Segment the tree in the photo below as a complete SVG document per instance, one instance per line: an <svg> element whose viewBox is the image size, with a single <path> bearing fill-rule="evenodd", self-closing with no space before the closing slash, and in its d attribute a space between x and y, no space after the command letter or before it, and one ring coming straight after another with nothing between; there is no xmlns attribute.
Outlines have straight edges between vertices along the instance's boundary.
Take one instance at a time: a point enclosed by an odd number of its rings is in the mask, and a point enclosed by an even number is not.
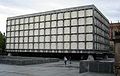
<svg viewBox="0 0 120 76"><path fill-rule="evenodd" d="M3 53L5 49L5 40L6 42L5 37L0 31L0 53Z"/></svg>

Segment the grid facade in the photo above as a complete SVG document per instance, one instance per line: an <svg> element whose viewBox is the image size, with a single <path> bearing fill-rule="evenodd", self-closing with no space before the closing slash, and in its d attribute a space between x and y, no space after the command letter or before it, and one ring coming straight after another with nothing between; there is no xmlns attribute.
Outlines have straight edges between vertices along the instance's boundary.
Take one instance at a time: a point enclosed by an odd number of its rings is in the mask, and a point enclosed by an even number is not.
<svg viewBox="0 0 120 76"><path fill-rule="evenodd" d="M94 5L89 5L91 6L86 6L71 8L64 9L45 12L33 14L20 16L14 17L10 17L7 19L7 23L6 40L7 38L6 45L6 50L9 52L43 52L48 53L46 52L53 53L71 53L90 52L95 52L93 51L102 52L107 51L109 48L109 23L107 19L100 13Z"/></svg>

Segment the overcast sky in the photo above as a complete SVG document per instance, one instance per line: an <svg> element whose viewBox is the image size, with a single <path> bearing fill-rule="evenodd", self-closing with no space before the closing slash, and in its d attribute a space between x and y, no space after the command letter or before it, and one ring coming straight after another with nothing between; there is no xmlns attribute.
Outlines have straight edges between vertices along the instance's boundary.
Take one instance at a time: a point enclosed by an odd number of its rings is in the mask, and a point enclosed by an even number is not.
<svg viewBox="0 0 120 76"><path fill-rule="evenodd" d="M120 0L0 0L0 31L5 32L6 32L6 21L7 17L10 17L19 15L28 14L40 12L47 11L51 10L60 9L66 8L79 6L88 5L94 4L109 20L111 23L111 21L114 22L118 22L119 19L120 21Z"/></svg>

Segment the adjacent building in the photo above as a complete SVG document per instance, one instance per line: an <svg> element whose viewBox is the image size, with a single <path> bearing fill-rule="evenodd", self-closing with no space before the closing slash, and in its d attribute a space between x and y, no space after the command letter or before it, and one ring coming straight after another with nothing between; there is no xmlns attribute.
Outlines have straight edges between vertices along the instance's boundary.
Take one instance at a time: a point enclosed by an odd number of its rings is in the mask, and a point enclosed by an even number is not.
<svg viewBox="0 0 120 76"><path fill-rule="evenodd" d="M16 53L41 53L62 54L83 54L81 53L89 54L93 53L95 54L104 53L108 53L109 51L109 22L107 18L93 5L86 5L88 6L84 6L69 8L63 9L37 13L24 15L12 17L8 17L7 20L7 24L6 29L7 27L6 34L7 34L6 37L7 41L6 42L6 50L7 52Z"/></svg>

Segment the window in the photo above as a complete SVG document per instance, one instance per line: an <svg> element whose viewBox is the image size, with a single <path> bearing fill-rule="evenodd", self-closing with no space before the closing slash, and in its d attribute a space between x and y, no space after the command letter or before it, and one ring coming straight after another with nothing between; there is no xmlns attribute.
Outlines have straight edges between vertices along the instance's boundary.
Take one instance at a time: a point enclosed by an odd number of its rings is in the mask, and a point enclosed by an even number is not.
<svg viewBox="0 0 120 76"><path fill-rule="evenodd" d="M38 35L38 30L35 30L34 33L34 35Z"/></svg>
<svg viewBox="0 0 120 76"><path fill-rule="evenodd" d="M18 49L18 44L15 44L15 49Z"/></svg>
<svg viewBox="0 0 120 76"><path fill-rule="evenodd" d="M91 34L86 34L86 41L92 41L93 39L93 35Z"/></svg>
<svg viewBox="0 0 120 76"><path fill-rule="evenodd" d="M79 21L79 25L85 25L85 18L80 18Z"/></svg>
<svg viewBox="0 0 120 76"><path fill-rule="evenodd" d="M28 36L28 31L24 31L24 36Z"/></svg>
<svg viewBox="0 0 120 76"><path fill-rule="evenodd" d="M50 15L46 15L46 21L50 20Z"/></svg>
<svg viewBox="0 0 120 76"><path fill-rule="evenodd" d="M50 34L50 29L45 29L45 34L48 35Z"/></svg>
<svg viewBox="0 0 120 76"><path fill-rule="evenodd" d="M39 23L35 23L34 28L37 29L39 28Z"/></svg>
<svg viewBox="0 0 120 76"><path fill-rule="evenodd" d="M77 35L71 35L71 41L77 41Z"/></svg>
<svg viewBox="0 0 120 76"><path fill-rule="evenodd" d="M38 49L38 43L34 43L34 49Z"/></svg>
<svg viewBox="0 0 120 76"><path fill-rule="evenodd" d="M50 49L50 43L45 43L45 49Z"/></svg>
<svg viewBox="0 0 120 76"><path fill-rule="evenodd" d="M11 26L11 31L14 31L14 26Z"/></svg>
<svg viewBox="0 0 120 76"><path fill-rule="evenodd" d="M85 14L84 10L82 10L78 12L78 16L80 17L84 17L85 15Z"/></svg>
<svg viewBox="0 0 120 76"><path fill-rule="evenodd" d="M51 40L52 42L56 41L56 36L51 36Z"/></svg>
<svg viewBox="0 0 120 76"><path fill-rule="evenodd" d="M42 43L40 43L39 46L40 49L44 49L44 44Z"/></svg>
<svg viewBox="0 0 120 76"><path fill-rule="evenodd" d="M24 19L20 19L20 24L23 24L24 23Z"/></svg>
<svg viewBox="0 0 120 76"><path fill-rule="evenodd" d="M77 49L77 43L71 43L71 49Z"/></svg>
<svg viewBox="0 0 120 76"><path fill-rule="evenodd" d="M73 18L77 17L77 11L73 11L75 12L71 12L71 17Z"/></svg>
<svg viewBox="0 0 120 76"><path fill-rule="evenodd" d="M36 16L35 18L35 22L39 22L39 16Z"/></svg>
<svg viewBox="0 0 120 76"><path fill-rule="evenodd" d="M63 34L63 28L58 28L58 34Z"/></svg>
<svg viewBox="0 0 120 76"><path fill-rule="evenodd" d="M7 32L7 37L10 37L10 32Z"/></svg>
<svg viewBox="0 0 120 76"><path fill-rule="evenodd" d="M16 37L15 40L16 44L18 41L18 37Z"/></svg>
<svg viewBox="0 0 120 76"><path fill-rule="evenodd" d="M86 49L93 49L93 43L91 42L87 42L86 45Z"/></svg>
<svg viewBox="0 0 120 76"><path fill-rule="evenodd" d="M14 49L14 45L12 43L10 48L13 49Z"/></svg>
<svg viewBox="0 0 120 76"><path fill-rule="evenodd" d="M14 25L15 24L15 20L12 20L12 25Z"/></svg>
<svg viewBox="0 0 120 76"><path fill-rule="evenodd" d="M69 49L70 44L69 46L69 44L71 43L64 43L64 49Z"/></svg>
<svg viewBox="0 0 120 76"><path fill-rule="evenodd" d="M14 42L14 38L11 38L11 43L13 43Z"/></svg>
<svg viewBox="0 0 120 76"><path fill-rule="evenodd" d="M52 21L52 23L51 27L56 27L56 21Z"/></svg>
<svg viewBox="0 0 120 76"><path fill-rule="evenodd" d="M33 44L31 43L29 43L29 49L32 49L33 48Z"/></svg>
<svg viewBox="0 0 120 76"><path fill-rule="evenodd" d="M7 31L10 31L10 27L7 27Z"/></svg>
<svg viewBox="0 0 120 76"><path fill-rule="evenodd" d="M63 13L59 13L58 15L58 19L63 19Z"/></svg>
<svg viewBox="0 0 120 76"><path fill-rule="evenodd" d="M40 42L44 42L44 36L40 36L40 39L39 37Z"/></svg>
<svg viewBox="0 0 120 76"><path fill-rule="evenodd" d="M33 42L33 37L29 37L29 42Z"/></svg>
<svg viewBox="0 0 120 76"><path fill-rule="evenodd" d="M24 37L24 42L28 42L28 37Z"/></svg>
<svg viewBox="0 0 120 76"><path fill-rule="evenodd" d="M79 34L79 39L78 37L79 41L85 41L85 34Z"/></svg>
<svg viewBox="0 0 120 76"><path fill-rule="evenodd" d="M28 29L28 24L25 24L25 29Z"/></svg>
<svg viewBox="0 0 120 76"><path fill-rule="evenodd" d="M68 27L66 28L64 28L64 33L67 34L65 33L70 33L70 28Z"/></svg>
<svg viewBox="0 0 120 76"><path fill-rule="evenodd" d="M80 26L79 29L79 33L85 33L85 26Z"/></svg>
<svg viewBox="0 0 120 76"><path fill-rule="evenodd" d="M10 25L11 21L7 21L7 25Z"/></svg>
<svg viewBox="0 0 120 76"><path fill-rule="evenodd" d="M57 39L58 43L59 41L63 41L63 36L62 35L58 35L58 39L57 37L58 41Z"/></svg>
<svg viewBox="0 0 120 76"><path fill-rule="evenodd" d="M93 26L86 26L86 32L93 32Z"/></svg>
<svg viewBox="0 0 120 76"><path fill-rule="evenodd" d="M52 14L52 20L56 20L56 14Z"/></svg>
<svg viewBox="0 0 120 76"><path fill-rule="evenodd" d="M14 32L11 32L11 36L13 37L14 36Z"/></svg>
<svg viewBox="0 0 120 76"><path fill-rule="evenodd" d="M46 22L46 23L45 27L48 28L50 28L50 22Z"/></svg>
<svg viewBox="0 0 120 76"><path fill-rule="evenodd" d="M57 45L58 49L63 49L63 43L58 43L58 47Z"/></svg>
<svg viewBox="0 0 120 76"><path fill-rule="evenodd" d="M38 42L38 37L34 37L34 42Z"/></svg>
<svg viewBox="0 0 120 76"><path fill-rule="evenodd" d="M71 33L77 33L77 27L71 27Z"/></svg>
<svg viewBox="0 0 120 76"><path fill-rule="evenodd" d="M40 16L40 21L44 21L44 16Z"/></svg>
<svg viewBox="0 0 120 76"><path fill-rule="evenodd" d="M90 17L91 18L86 18L86 24L92 24L93 23L93 19Z"/></svg>
<svg viewBox="0 0 120 76"><path fill-rule="evenodd" d="M23 37L20 37L19 40L19 42L23 42Z"/></svg>
<svg viewBox="0 0 120 76"><path fill-rule="evenodd" d="M20 31L20 36L23 36L23 31Z"/></svg>
<svg viewBox="0 0 120 76"><path fill-rule="evenodd" d="M64 12L64 18L70 18L70 12L66 12L65 14Z"/></svg>
<svg viewBox="0 0 120 76"><path fill-rule="evenodd" d="M51 34L56 34L56 27L55 29L51 29Z"/></svg>
<svg viewBox="0 0 120 76"><path fill-rule="evenodd" d="M85 49L85 42L80 42L79 45L79 49Z"/></svg>
<svg viewBox="0 0 120 76"><path fill-rule="evenodd" d="M71 25L77 25L77 19L72 19L71 21Z"/></svg>
<svg viewBox="0 0 120 76"><path fill-rule="evenodd" d="M86 11L86 16L92 16L93 14L93 10L91 9L87 10Z"/></svg>
<svg viewBox="0 0 120 76"><path fill-rule="evenodd" d="M70 26L70 20L64 20L64 26Z"/></svg>
<svg viewBox="0 0 120 76"><path fill-rule="evenodd" d="M58 21L58 27L63 26L63 21Z"/></svg>
<svg viewBox="0 0 120 76"><path fill-rule="evenodd" d="M64 41L70 41L70 35L64 35Z"/></svg>
<svg viewBox="0 0 120 76"><path fill-rule="evenodd" d="M44 29L40 29L40 35L44 35Z"/></svg>
<svg viewBox="0 0 120 76"><path fill-rule="evenodd" d="M25 18L25 23L28 23L28 18Z"/></svg>
<svg viewBox="0 0 120 76"><path fill-rule="evenodd" d="M20 30L23 30L24 26L23 28L23 25L20 25Z"/></svg>
<svg viewBox="0 0 120 76"><path fill-rule="evenodd" d="M24 44L24 49L27 49L28 48L28 44Z"/></svg>
<svg viewBox="0 0 120 76"><path fill-rule="evenodd" d="M30 30L29 33L29 35L33 35L33 30Z"/></svg>
<svg viewBox="0 0 120 76"><path fill-rule="evenodd" d="M16 19L16 24L19 24L19 19Z"/></svg>
<svg viewBox="0 0 120 76"><path fill-rule="evenodd" d="M51 43L51 49L56 49L56 43Z"/></svg>
<svg viewBox="0 0 120 76"><path fill-rule="evenodd" d="M15 36L18 36L19 34L19 32L17 30L15 33Z"/></svg>
<svg viewBox="0 0 120 76"><path fill-rule="evenodd" d="M44 28L44 23L40 23L40 28Z"/></svg>
<svg viewBox="0 0 120 76"><path fill-rule="evenodd" d="M29 24L29 29L33 29L33 24Z"/></svg>
<svg viewBox="0 0 120 76"><path fill-rule="evenodd" d="M45 36L45 42L50 42L50 36Z"/></svg>

